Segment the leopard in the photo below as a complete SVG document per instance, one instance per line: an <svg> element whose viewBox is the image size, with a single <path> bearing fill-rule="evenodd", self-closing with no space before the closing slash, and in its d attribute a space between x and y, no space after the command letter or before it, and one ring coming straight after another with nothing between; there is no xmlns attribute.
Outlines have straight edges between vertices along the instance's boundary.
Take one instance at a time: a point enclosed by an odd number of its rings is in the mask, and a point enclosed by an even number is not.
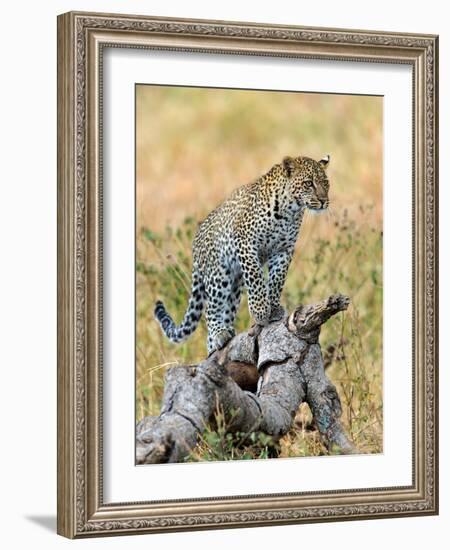
<svg viewBox="0 0 450 550"><path fill-rule="evenodd" d="M173 342L183 342L196 330L204 311L206 316L208 355L223 348L235 335L234 326L243 291L247 291L249 312L254 322L254 327L261 329L271 322L281 320L285 314L280 298L306 209L319 214L329 208L329 180L327 176L330 154L318 161L306 156L287 156L254 181L238 188L199 224L192 245L192 287L186 312L180 324L176 324L160 299L156 302L154 314L166 336Z"/></svg>

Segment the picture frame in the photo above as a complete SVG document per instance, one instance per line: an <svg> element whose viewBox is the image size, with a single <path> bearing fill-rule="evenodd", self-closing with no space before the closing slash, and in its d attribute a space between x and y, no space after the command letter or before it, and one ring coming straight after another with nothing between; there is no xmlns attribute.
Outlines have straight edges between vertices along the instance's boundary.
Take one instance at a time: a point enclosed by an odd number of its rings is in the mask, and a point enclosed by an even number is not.
<svg viewBox="0 0 450 550"><path fill-rule="evenodd" d="M71 12L58 16L58 496L57 533L70 538L97 536L241 527L438 514L438 214L438 36L429 35L336 29L106 14ZM103 120L103 56L107 49L193 53L203 55L263 57L276 61L284 58L409 66L412 72L412 181L409 196L412 207L411 239L412 261L412 322L411 361L412 429L411 484L398 486L346 488L301 492L267 492L263 486L258 494L198 498L154 499L150 487L147 500L105 501L103 430L104 425L103 300L105 226L103 222L104 193Z"/></svg>

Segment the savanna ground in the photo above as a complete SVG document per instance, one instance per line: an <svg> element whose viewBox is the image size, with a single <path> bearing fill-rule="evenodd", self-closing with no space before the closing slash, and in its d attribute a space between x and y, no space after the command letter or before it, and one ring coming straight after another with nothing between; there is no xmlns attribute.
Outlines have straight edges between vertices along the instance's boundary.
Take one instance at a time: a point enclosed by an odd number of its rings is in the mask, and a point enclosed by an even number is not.
<svg viewBox="0 0 450 550"><path fill-rule="evenodd" d="M172 344L163 335L152 314L156 300L161 298L177 323L182 319L188 302L191 272L191 243L198 223L235 188L257 178L285 156L308 156L318 159L330 153L330 211L321 215L305 215L281 300L290 311L300 303L312 303L338 291L351 297L351 305L347 311L329 320L322 329L321 344L328 367L327 374L337 386L343 408L343 425L361 453L382 453L382 299L382 97L138 86L136 90L137 239L136 314L136 418L159 414L165 369L178 364L196 363L206 357L206 327L203 320L192 337L183 344ZM301 408L293 428L275 445L263 434L230 436L218 411L215 426L208 428L189 460L217 460L321 455L328 453L314 431L304 428L308 410ZM252 324L244 297L237 321L237 332Z"/></svg>

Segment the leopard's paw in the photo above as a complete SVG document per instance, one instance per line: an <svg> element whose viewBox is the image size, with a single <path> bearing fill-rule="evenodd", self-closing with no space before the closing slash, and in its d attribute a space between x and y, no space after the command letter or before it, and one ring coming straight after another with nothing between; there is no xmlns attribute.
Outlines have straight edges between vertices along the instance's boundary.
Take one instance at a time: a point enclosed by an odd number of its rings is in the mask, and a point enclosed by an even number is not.
<svg viewBox="0 0 450 550"><path fill-rule="evenodd" d="M286 310L279 304L277 305L272 307L269 320L270 320L270 322L278 321L284 318L286 314Z"/></svg>
<svg viewBox="0 0 450 550"><path fill-rule="evenodd" d="M212 341L211 348L209 351L209 355L215 351L223 348L235 335L235 331L232 329L222 329L213 336Z"/></svg>

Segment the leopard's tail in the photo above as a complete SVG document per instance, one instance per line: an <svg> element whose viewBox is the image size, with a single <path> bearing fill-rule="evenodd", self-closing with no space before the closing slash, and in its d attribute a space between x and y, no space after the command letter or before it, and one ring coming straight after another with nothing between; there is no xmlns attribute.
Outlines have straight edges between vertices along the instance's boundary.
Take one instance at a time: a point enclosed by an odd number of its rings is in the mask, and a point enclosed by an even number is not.
<svg viewBox="0 0 450 550"><path fill-rule="evenodd" d="M181 323L177 326L172 318L168 313L164 305L161 301L157 301L154 312L155 317L159 322L165 335L173 342L180 342L188 338L194 332L198 325L201 318L205 302L205 289L198 275L194 270L192 281L192 289L186 313Z"/></svg>

